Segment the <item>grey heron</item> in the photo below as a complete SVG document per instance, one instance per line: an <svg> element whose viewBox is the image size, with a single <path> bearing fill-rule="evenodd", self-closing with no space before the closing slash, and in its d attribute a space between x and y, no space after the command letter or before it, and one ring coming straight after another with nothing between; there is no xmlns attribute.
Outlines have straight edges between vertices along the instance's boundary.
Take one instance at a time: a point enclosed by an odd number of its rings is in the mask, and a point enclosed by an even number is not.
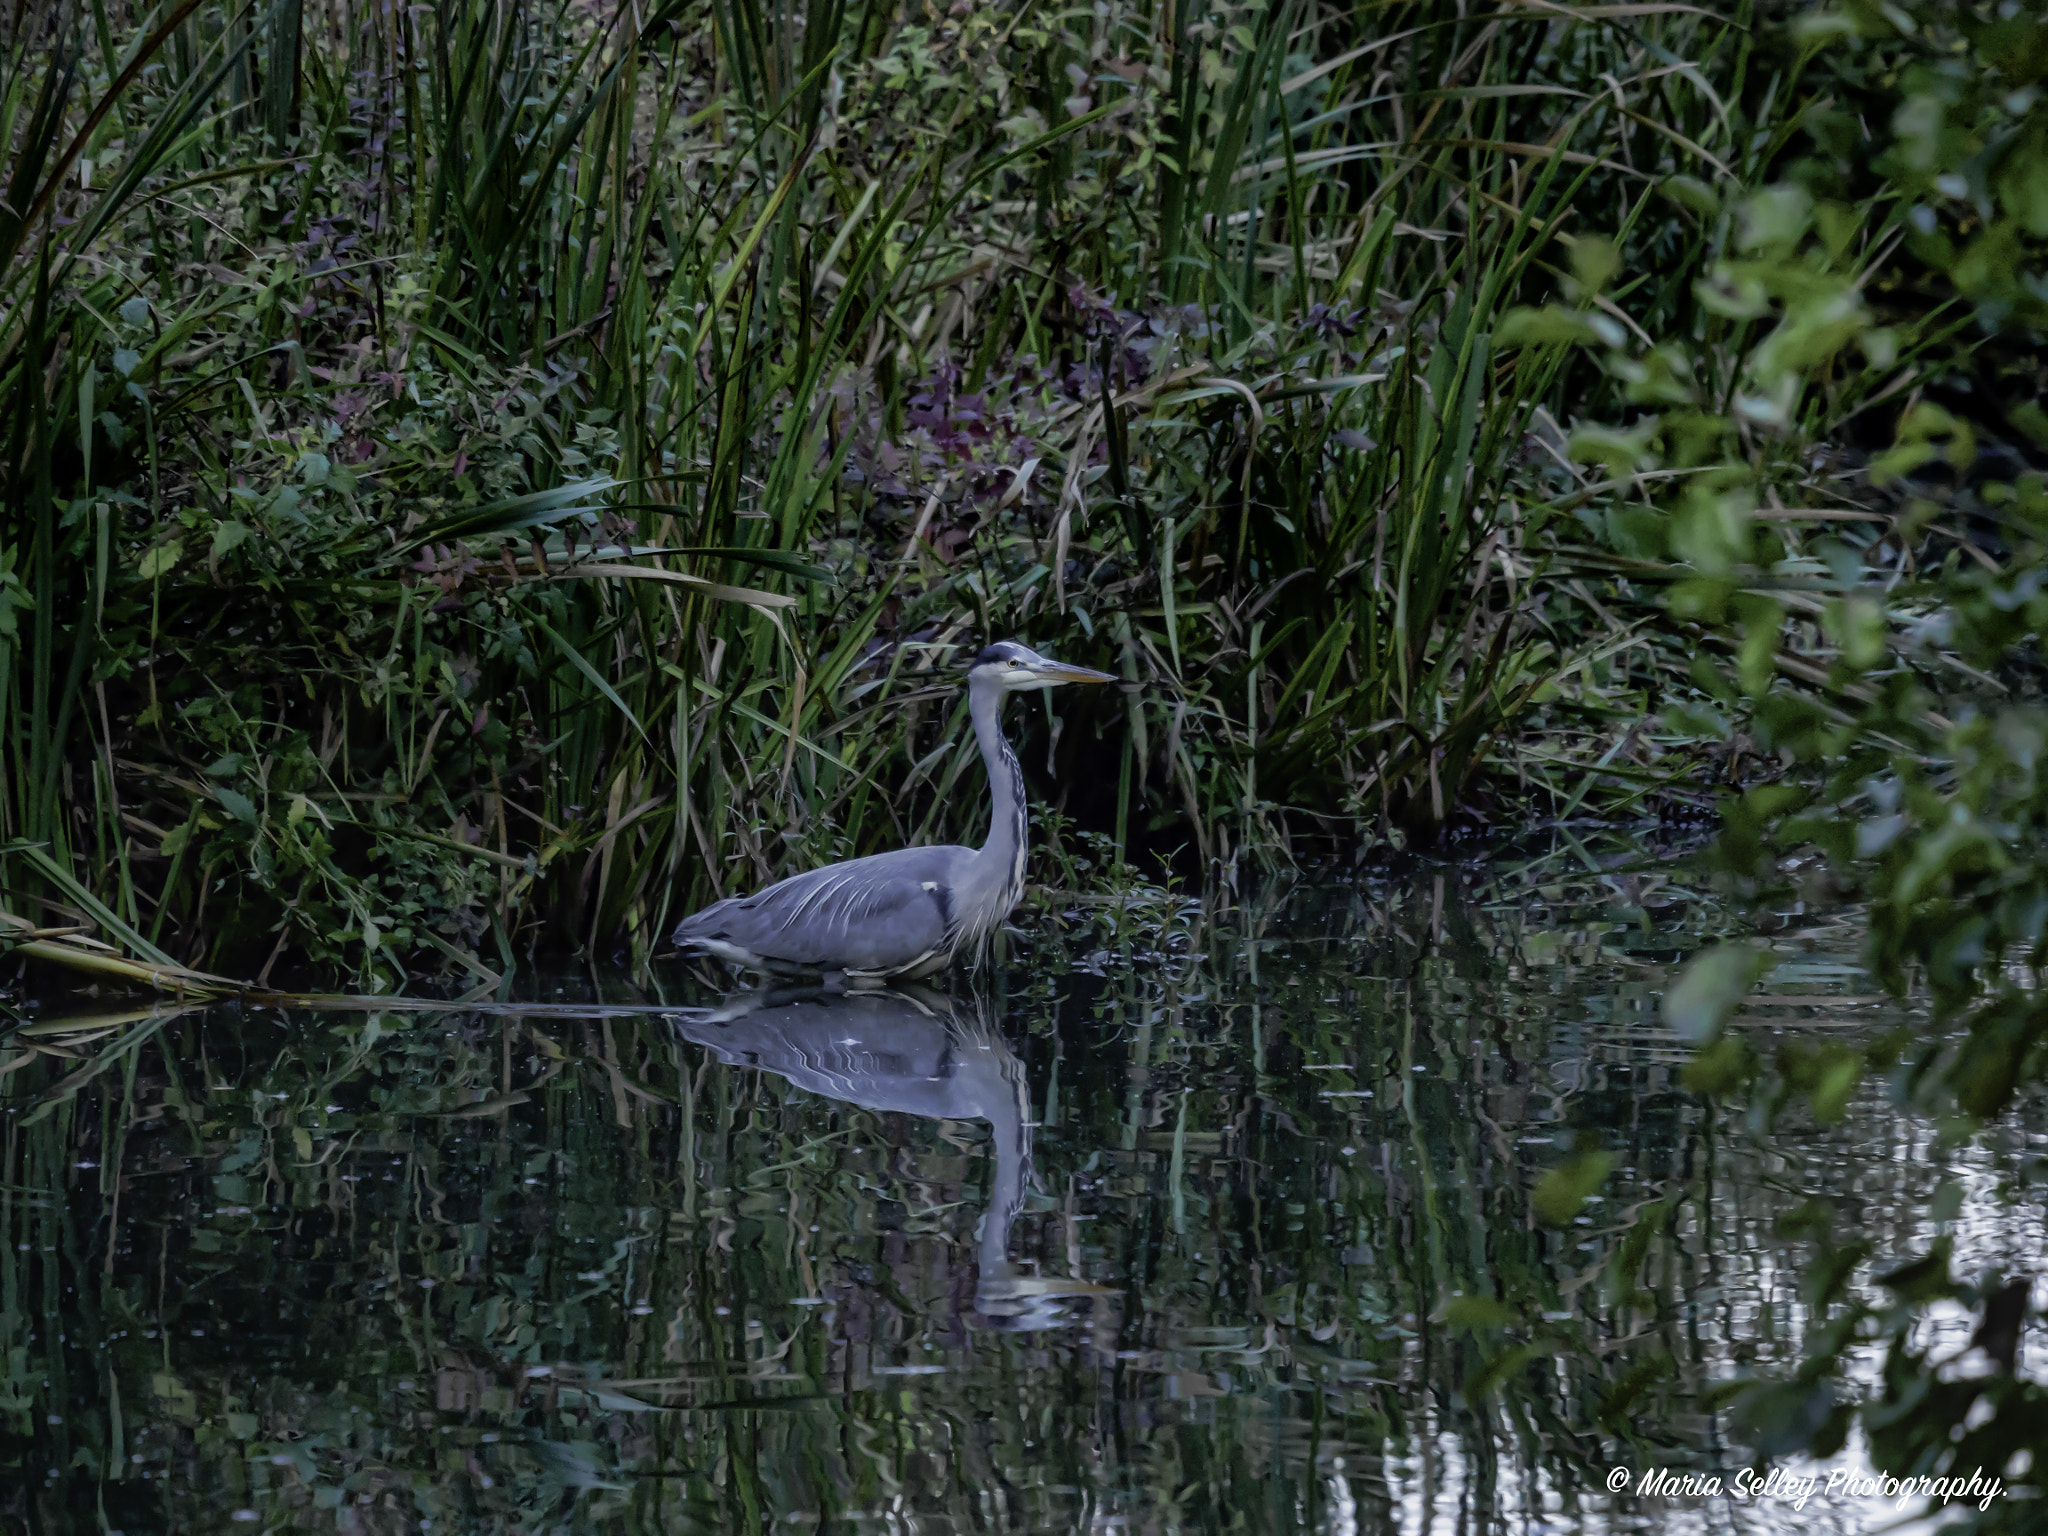
<svg viewBox="0 0 2048 1536"><path fill-rule="evenodd" d="M977 956L1022 896L1028 817L1021 768L1000 727L1001 707L1007 694L1071 683L1113 683L1113 675L1055 661L1015 641L1000 641L981 651L967 672L969 714L989 776L992 805L990 832L980 849L951 845L913 847L838 863L786 878L750 896L726 898L681 921L673 937L684 953L708 955L740 967L784 975L840 973L858 982L934 975L963 954Z"/></svg>

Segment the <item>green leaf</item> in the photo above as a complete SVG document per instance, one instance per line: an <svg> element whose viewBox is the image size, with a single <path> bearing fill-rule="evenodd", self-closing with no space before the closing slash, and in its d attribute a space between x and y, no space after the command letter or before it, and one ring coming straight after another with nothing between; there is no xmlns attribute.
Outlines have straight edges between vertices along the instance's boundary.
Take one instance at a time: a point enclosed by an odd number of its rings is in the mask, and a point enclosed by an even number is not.
<svg viewBox="0 0 2048 1536"><path fill-rule="evenodd" d="M1965 1195L1965 1188L1960 1182L1952 1179L1942 1181L1930 1198L1927 1209L1929 1219L1944 1224L1953 1221L1960 1213Z"/></svg>
<svg viewBox="0 0 2048 1536"><path fill-rule="evenodd" d="M1805 45L1816 47L1839 40L1859 36L1863 30L1856 17L1847 11L1823 9L1806 12L1796 17L1791 26L1792 36Z"/></svg>
<svg viewBox="0 0 2048 1536"><path fill-rule="evenodd" d="M1613 242L1605 237L1588 235L1579 237L1571 248L1570 259L1573 275L1582 296L1590 297L1603 293L1621 267L1621 253Z"/></svg>
<svg viewBox="0 0 2048 1536"><path fill-rule="evenodd" d="M145 581L157 580L172 569L183 555L183 545L181 539L169 539L146 552L137 566L138 575Z"/></svg>
<svg viewBox="0 0 2048 1536"><path fill-rule="evenodd" d="M1494 1330L1511 1326L1522 1320L1516 1310L1496 1298L1480 1295L1456 1295L1447 1299L1440 1309L1438 1316L1454 1328L1470 1331Z"/></svg>
<svg viewBox="0 0 2048 1536"><path fill-rule="evenodd" d="M1867 593L1854 593L1829 601L1823 616L1823 628L1839 647L1843 664L1858 673L1878 666L1886 654L1887 626L1884 608L1876 597Z"/></svg>
<svg viewBox="0 0 2048 1536"><path fill-rule="evenodd" d="M1825 1125L1838 1123L1846 1112L1849 1099L1862 1078L1864 1065L1860 1053L1846 1052L1821 1067L1818 1080L1809 1095L1813 1113L1817 1123Z"/></svg>
<svg viewBox="0 0 2048 1536"><path fill-rule="evenodd" d="M558 525L571 519L588 521L607 509L601 498L617 487L617 481L602 475L469 508L422 524L399 542L391 560L432 544Z"/></svg>
<svg viewBox="0 0 2048 1536"><path fill-rule="evenodd" d="M1825 1380L1814 1383L1799 1381L1753 1386L1741 1394L1732 1419L1736 1434L1766 1457L1787 1456L1807 1451L1826 1431L1837 1407L1836 1390L1832 1382Z"/></svg>
<svg viewBox="0 0 2048 1536"><path fill-rule="evenodd" d="M1693 176L1678 174L1667 177L1659 183L1658 190L1681 206L1706 218L1714 218L1720 212L1720 198L1709 184Z"/></svg>
<svg viewBox="0 0 2048 1536"><path fill-rule="evenodd" d="M217 524L210 548L211 557L216 560L238 547L252 536L252 531L247 525L236 519Z"/></svg>
<svg viewBox="0 0 2048 1536"><path fill-rule="evenodd" d="M1928 1253L1920 1258L1906 1262L1876 1276L1877 1282L1906 1302L1922 1304L1952 1295L1957 1290L1950 1274L1951 1240L1945 1236L1937 1239Z"/></svg>
<svg viewBox="0 0 2048 1536"><path fill-rule="evenodd" d="M1826 1242L1838 1213L1832 1202L1820 1196L1812 1196L1778 1215L1773 1221L1771 1230L1774 1236L1788 1240L1809 1237Z"/></svg>
<svg viewBox="0 0 2048 1536"><path fill-rule="evenodd" d="M1598 325L1595 317L1549 304L1539 309L1523 307L1510 310L1503 315L1495 330L1495 344L1500 350L1548 344L1594 346L1603 344L1618 345L1625 339L1611 320L1607 321L1608 330Z"/></svg>
<svg viewBox="0 0 2048 1536"><path fill-rule="evenodd" d="M1769 690L1774 674L1784 610L1780 604L1769 600L1758 603L1746 615L1743 622L1744 632L1737 659L1737 675L1745 692L1753 698L1760 698Z"/></svg>
<svg viewBox="0 0 2048 1536"><path fill-rule="evenodd" d="M1582 426L1571 435L1568 444L1569 457L1575 462L1594 462L1602 466L1612 479L1625 480L1644 468L1653 467L1655 462L1651 447L1657 428L1656 418L1650 418L1625 431L1594 425Z"/></svg>
<svg viewBox="0 0 2048 1536"><path fill-rule="evenodd" d="M1674 1031L1699 1044L1714 1040L1756 981L1776 967L1778 960L1766 950L1746 944L1722 944L1691 960L1675 985L1665 993L1662 1010L1665 1021Z"/></svg>
<svg viewBox="0 0 2048 1536"><path fill-rule="evenodd" d="M1547 1340L1511 1346L1487 1361L1464 1385L1464 1396L1468 1402L1476 1402L1500 1383L1534 1363L1556 1352L1556 1344Z"/></svg>
<svg viewBox="0 0 2048 1536"><path fill-rule="evenodd" d="M611 685L582 654L579 650L538 615L533 615L532 622L550 641L561 655L598 690L600 694L617 708L643 740L647 739L646 732L632 710Z"/></svg>
<svg viewBox="0 0 2048 1536"><path fill-rule="evenodd" d="M1661 1352L1625 1371L1598 1407L1597 1419L1604 1425L1618 1427L1636 1402L1653 1386L1676 1373L1676 1362L1670 1354Z"/></svg>
<svg viewBox="0 0 2048 1536"><path fill-rule="evenodd" d="M241 792L217 784L213 789L215 797L228 812L243 822L254 825L258 819L256 808L251 800Z"/></svg>
<svg viewBox="0 0 2048 1536"><path fill-rule="evenodd" d="M795 579L815 584L834 584L837 578L831 570L809 562L803 555L784 550L721 546L687 546L658 552L725 559L783 573Z"/></svg>
<svg viewBox="0 0 2048 1536"><path fill-rule="evenodd" d="M0 846L0 854L17 854L32 864L70 901L85 911L92 919L120 941L130 954L154 965L178 969L175 960L147 940L81 883L67 866L51 856L45 845L18 840Z"/></svg>
<svg viewBox="0 0 2048 1536"><path fill-rule="evenodd" d="M1688 489L1672 519L1672 547L1675 555L1706 575L1719 575L1751 558L1750 521L1755 499L1744 490L1720 491L1696 487Z"/></svg>
<svg viewBox="0 0 2048 1536"><path fill-rule="evenodd" d="M1872 485L1882 488L1890 485L1938 456L1939 451L1934 445L1924 442L1912 442L1899 445L1880 454L1871 464L1868 471L1868 477Z"/></svg>
<svg viewBox="0 0 2048 1536"><path fill-rule="evenodd" d="M1730 581L1715 577L1685 580L1673 584L1667 595L1667 605L1673 618L1704 623L1720 623L1724 618L1729 601L1735 589ZM1736 702L1740 696L1737 690L1723 679L1728 702ZM1703 656L1696 656L1695 660L1705 667L1713 668L1715 663Z"/></svg>
<svg viewBox="0 0 2048 1536"><path fill-rule="evenodd" d="M1745 1041L1732 1037L1718 1040L1698 1051L1682 1070L1681 1081L1688 1090L1710 1097L1723 1097L1740 1087L1749 1076L1753 1066L1753 1056Z"/></svg>
<svg viewBox="0 0 2048 1536"><path fill-rule="evenodd" d="M1788 249L1804 235L1813 218L1813 198L1802 186L1781 184L1756 192L1741 208L1739 245L1749 251Z"/></svg>
<svg viewBox="0 0 2048 1536"><path fill-rule="evenodd" d="M1873 1245L1866 1239L1857 1239L1836 1247L1824 1246L1806 1267L1801 1286L1801 1294L1815 1307L1825 1309L1841 1296L1854 1272L1870 1255Z"/></svg>
<svg viewBox="0 0 2048 1536"><path fill-rule="evenodd" d="M1613 1153L1594 1150L1579 1153L1546 1173L1531 1193L1531 1204L1540 1220L1551 1226L1567 1226L1618 1163Z"/></svg>

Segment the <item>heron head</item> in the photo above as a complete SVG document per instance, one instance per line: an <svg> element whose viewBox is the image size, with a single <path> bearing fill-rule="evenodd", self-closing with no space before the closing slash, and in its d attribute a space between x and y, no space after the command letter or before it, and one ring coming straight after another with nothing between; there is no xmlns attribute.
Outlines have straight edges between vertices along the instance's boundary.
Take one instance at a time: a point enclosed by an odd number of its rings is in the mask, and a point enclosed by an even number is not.
<svg viewBox="0 0 2048 1536"><path fill-rule="evenodd" d="M1006 640L987 646L975 659L969 669L970 682L992 681L1006 691L1021 691L1048 688L1066 683L1108 683L1118 680L1111 674L1059 662L1015 641Z"/></svg>

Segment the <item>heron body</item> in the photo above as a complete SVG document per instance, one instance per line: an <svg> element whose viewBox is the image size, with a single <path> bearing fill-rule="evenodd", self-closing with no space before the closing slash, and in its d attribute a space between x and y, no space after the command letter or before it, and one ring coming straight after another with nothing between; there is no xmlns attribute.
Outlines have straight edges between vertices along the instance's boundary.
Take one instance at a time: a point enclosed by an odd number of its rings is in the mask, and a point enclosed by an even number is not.
<svg viewBox="0 0 2048 1536"><path fill-rule="evenodd" d="M981 651L968 673L969 713L989 776L992 804L990 832L980 849L951 845L915 847L847 861L787 878L753 895L725 899L685 919L675 931L675 943L686 952L713 956L736 966L779 974L842 973L854 979L917 979L945 969L962 955L978 955L1021 897L1026 856L1027 810L1021 768L1000 727L1001 705L1008 694L1071 682L1111 682L1111 675L1056 662L1010 640Z"/></svg>

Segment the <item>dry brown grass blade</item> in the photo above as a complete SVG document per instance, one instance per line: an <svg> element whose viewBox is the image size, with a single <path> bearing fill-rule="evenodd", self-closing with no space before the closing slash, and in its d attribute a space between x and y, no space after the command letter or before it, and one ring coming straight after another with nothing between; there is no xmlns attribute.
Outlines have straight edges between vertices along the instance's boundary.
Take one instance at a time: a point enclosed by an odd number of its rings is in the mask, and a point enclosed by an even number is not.
<svg viewBox="0 0 2048 1536"><path fill-rule="evenodd" d="M243 983L179 966L133 960L111 946L71 929L40 928L18 915L0 910L0 936L14 941L6 947L19 954L97 977L114 978L175 995L211 997L243 990Z"/></svg>
<svg viewBox="0 0 2048 1536"><path fill-rule="evenodd" d="M16 952L74 970L122 979L180 996L220 996L250 991L244 983L181 967L168 967L132 961L120 955L53 940L30 940L14 946Z"/></svg>

